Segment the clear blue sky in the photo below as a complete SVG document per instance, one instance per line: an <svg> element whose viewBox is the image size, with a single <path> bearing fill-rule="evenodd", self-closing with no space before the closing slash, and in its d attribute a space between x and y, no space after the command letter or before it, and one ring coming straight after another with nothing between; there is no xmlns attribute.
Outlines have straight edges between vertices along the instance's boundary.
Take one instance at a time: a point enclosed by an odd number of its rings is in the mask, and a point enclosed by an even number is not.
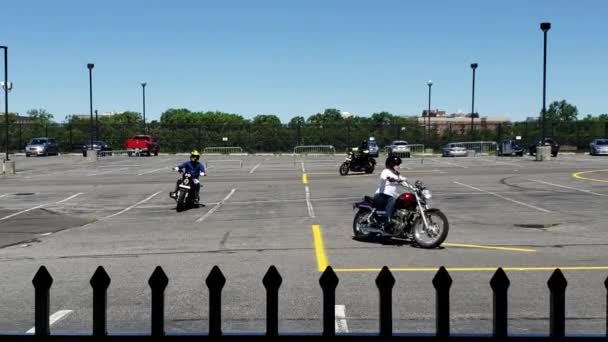
<svg viewBox="0 0 608 342"><path fill-rule="evenodd" d="M276 114L285 122L295 115L307 116L331 107L365 116L384 110L397 114L418 115L427 105L427 79L434 80L432 106L450 112L471 110L471 62L478 62L476 96L476 109L481 115L506 116L516 120L539 113L542 102L542 34L538 23L549 20L553 26L549 33L547 102L564 98L578 107L581 114L608 113L605 100L608 95L608 27L604 22L608 12L608 0L513 0L507 1L461 0L457 1L261 0L186 1L128 0L83 1L79 0L26 0L4 2L1 11L0 45L9 45L9 79L15 83L10 95L9 110L23 113L32 108L45 108L60 121L68 114L89 112L87 62L94 63L94 107L102 111L141 110L141 80L147 81L147 119L158 118L163 111L171 107L232 112L250 118L258 114Z"/></svg>

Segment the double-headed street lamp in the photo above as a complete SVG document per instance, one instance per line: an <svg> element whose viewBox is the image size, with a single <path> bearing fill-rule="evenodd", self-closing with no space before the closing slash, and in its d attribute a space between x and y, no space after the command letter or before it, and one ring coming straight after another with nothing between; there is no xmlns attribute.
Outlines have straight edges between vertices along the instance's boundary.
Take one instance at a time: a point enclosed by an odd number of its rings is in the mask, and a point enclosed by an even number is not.
<svg viewBox="0 0 608 342"><path fill-rule="evenodd" d="M472 70L473 74L472 83L472 100L471 121L471 141L473 141L474 137L474 124L475 106L474 108L475 100L475 76L478 65L477 63L472 63L470 66Z"/></svg>
<svg viewBox="0 0 608 342"><path fill-rule="evenodd" d="M141 82L142 89L143 107L143 119L144 135L146 132L146 117L145 104L146 106L145 97L145 88L147 84L146 82Z"/></svg>
<svg viewBox="0 0 608 342"><path fill-rule="evenodd" d="M551 27L551 23L545 22L540 24L540 28L544 34L544 43L543 66L543 86L542 121L541 142L544 142L545 134L545 120L546 106L545 108L546 102L546 73L547 51L547 33Z"/></svg>
<svg viewBox="0 0 608 342"><path fill-rule="evenodd" d="M94 64L93 63L89 63L88 62L87 67L89 71L90 101L90 149L93 149L93 138L94 132L93 119L93 115L92 94L92 69L94 68Z"/></svg>
<svg viewBox="0 0 608 342"><path fill-rule="evenodd" d="M5 135L6 153L5 160L9 162L9 131L8 108L8 93L12 88L12 83L8 82L8 46L0 46L0 49L4 49L4 81L2 85L5 95Z"/></svg>

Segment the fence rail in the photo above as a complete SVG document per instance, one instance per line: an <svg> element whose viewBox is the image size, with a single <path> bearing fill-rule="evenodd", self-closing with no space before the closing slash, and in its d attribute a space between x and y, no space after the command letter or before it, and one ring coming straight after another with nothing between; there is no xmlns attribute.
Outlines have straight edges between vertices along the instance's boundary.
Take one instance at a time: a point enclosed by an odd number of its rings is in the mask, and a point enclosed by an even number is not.
<svg viewBox="0 0 608 342"><path fill-rule="evenodd" d="M392 291L396 281L389 268L385 266L380 271L375 281L379 295L379 330L377 334L362 334L348 333L348 338L368 341L372 340L376 341L389 339L418 341L455 340L474 340L499 341L524 339L549 340L582 340L583 338L572 336L566 336L565 297L567 281L560 269L555 269L547 283L550 294L549 318L550 326L547 336L509 336L508 331L508 292L510 281L503 269L498 268L489 282L490 287L493 292L493 331L491 335L464 336L451 334L450 325L450 289L452 285L452 279L447 269L441 266L431 281L436 293L435 334L408 334L395 336L393 332L393 312ZM97 268L90 281L93 293L93 309L92 335L85 335L72 338L51 335L49 320L50 308L50 289L53 283L53 278L44 266L41 266L32 281L35 289L35 336L13 335L0 335L3 340L39 340L43 341L76 339L80 340L129 341L141 340L144 334L133 336L108 335L107 325L108 317L107 291L112 280L101 265ZM222 291L227 281L219 267L214 266L205 281L209 294L209 318L208 333L188 336L167 336L165 330L165 292L169 279L162 268L157 266L148 281L151 291L151 328L149 336L167 339L193 339L193 337L218 337L224 334L222 327ZM323 295L322 312L323 330L320 334L299 334L308 340L336 338L335 321L335 293L340 280L329 265L321 275L319 282ZM270 267L261 281L266 290L266 337L273 336L285 337L289 334L279 334L279 303L278 296L282 281L282 277L274 265ZM590 339L605 341L608 337L608 311L606 321L606 335L584 336L585 340ZM242 339L260 337L260 334L240 334L236 337ZM608 289L608 277L603 285ZM608 306L608 294L606 300Z"/></svg>
<svg viewBox="0 0 608 342"><path fill-rule="evenodd" d="M203 153L204 155L217 154L243 154L243 149L240 147L232 146L234 147L207 147L203 149Z"/></svg>

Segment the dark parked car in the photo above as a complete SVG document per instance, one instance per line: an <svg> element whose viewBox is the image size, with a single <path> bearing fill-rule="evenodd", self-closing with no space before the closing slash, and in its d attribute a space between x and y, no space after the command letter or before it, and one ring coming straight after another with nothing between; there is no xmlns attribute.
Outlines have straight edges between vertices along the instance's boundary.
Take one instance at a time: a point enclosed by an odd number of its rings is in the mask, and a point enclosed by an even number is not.
<svg viewBox="0 0 608 342"><path fill-rule="evenodd" d="M112 147L107 143L103 141L96 140L94 141L92 146L90 142L89 142L84 145L82 145L81 149L84 157L85 155L86 157L86 151L90 149L96 150L99 154L100 150L102 152L112 151Z"/></svg>
<svg viewBox="0 0 608 342"><path fill-rule="evenodd" d="M532 141L529 146L529 154L531 155L535 155L537 146L551 146L551 155L555 158L558 154L560 146L559 145L554 139L550 138L545 138L543 139L537 138L533 140Z"/></svg>
<svg viewBox="0 0 608 342"><path fill-rule="evenodd" d="M497 154L499 156L523 156L523 150L522 148L519 144L517 140L504 140L498 145Z"/></svg>

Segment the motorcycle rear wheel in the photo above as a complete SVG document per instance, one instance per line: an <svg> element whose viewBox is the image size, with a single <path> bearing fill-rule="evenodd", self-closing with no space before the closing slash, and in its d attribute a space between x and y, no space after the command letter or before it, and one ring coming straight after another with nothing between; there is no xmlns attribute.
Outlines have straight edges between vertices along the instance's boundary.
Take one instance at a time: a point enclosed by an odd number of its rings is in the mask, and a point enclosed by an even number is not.
<svg viewBox="0 0 608 342"><path fill-rule="evenodd" d="M369 232L362 229L361 228L362 225L366 224L366 220L370 213L370 210L366 209L359 209L359 210L355 215L353 222L353 229L354 237L360 239L368 238L371 234Z"/></svg>
<svg viewBox="0 0 608 342"><path fill-rule="evenodd" d="M428 230L425 226L422 217L418 217L414 222L412 227L412 231L415 243L422 248L429 249L435 248L441 245L447 237L449 229L449 224L446 215L438 210L430 210L425 212L426 218L429 225Z"/></svg>

